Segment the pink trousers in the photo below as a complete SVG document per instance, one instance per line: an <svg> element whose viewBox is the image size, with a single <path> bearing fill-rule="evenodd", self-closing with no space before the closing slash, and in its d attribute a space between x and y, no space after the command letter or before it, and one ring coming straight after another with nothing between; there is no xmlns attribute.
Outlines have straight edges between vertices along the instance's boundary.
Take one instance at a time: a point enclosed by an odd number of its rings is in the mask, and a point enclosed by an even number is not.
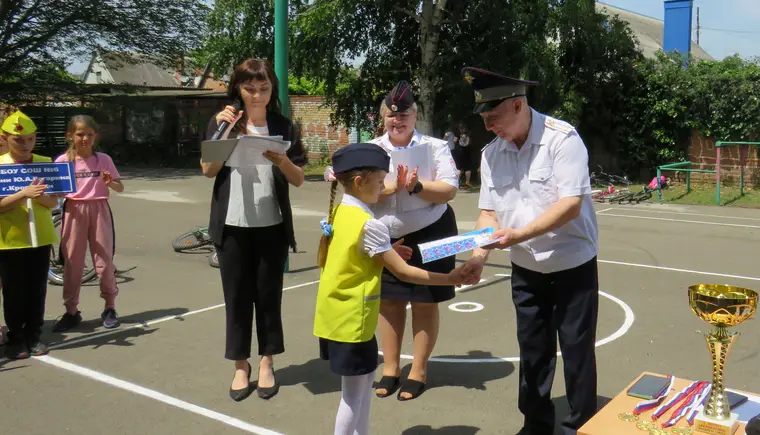
<svg viewBox="0 0 760 435"><path fill-rule="evenodd" d="M82 201L68 200L66 204L61 239L61 250L64 260L64 286L63 291L64 305L69 313L73 314L77 312L82 276L84 268L86 251L88 244L99 280L101 297L105 300L105 308L115 308L115 300L118 293L115 275L115 267L113 261L114 237L113 221L107 200L98 200Z"/></svg>

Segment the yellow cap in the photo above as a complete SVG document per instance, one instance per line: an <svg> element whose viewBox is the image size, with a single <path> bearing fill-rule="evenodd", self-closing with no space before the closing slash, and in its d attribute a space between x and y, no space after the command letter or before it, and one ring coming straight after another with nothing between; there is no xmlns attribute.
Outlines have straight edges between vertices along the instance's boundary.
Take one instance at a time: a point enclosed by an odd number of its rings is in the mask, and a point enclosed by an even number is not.
<svg viewBox="0 0 760 435"><path fill-rule="evenodd" d="M31 134L36 132L37 128L34 122L27 115L20 111L16 111L16 112L8 116L2 124L2 131L8 134L21 136Z"/></svg>

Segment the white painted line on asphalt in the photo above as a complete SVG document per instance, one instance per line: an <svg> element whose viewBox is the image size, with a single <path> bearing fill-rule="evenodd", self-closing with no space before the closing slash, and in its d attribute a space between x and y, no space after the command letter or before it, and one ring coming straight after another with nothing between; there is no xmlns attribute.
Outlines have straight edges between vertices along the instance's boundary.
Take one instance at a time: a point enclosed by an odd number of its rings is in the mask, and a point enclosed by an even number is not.
<svg viewBox="0 0 760 435"><path fill-rule="evenodd" d="M697 224L712 225L733 227L750 228L756 228L760 229L760 226L756 225L733 224L729 223L722 223L701 221L687 220L676 219L662 218L646 216L638 216L618 214L606 213L602 216L611 217L618 217L636 219L654 220Z"/></svg>
<svg viewBox="0 0 760 435"><path fill-rule="evenodd" d="M632 263L606 260L598 260L598 262L603 263L621 265L625 266L646 268L685 273L696 274L729 278L743 279L746 280L760 281L760 277L752 277L735 275L709 272L698 271L683 269L660 266L649 265Z"/></svg>
<svg viewBox="0 0 760 435"><path fill-rule="evenodd" d="M609 336L595 343L595 348L609 343L625 335L632 326L635 320L634 312L625 302L618 298L601 291L599 291L599 295L605 297L620 306L624 312L625 316L624 322L619 329ZM490 363L519 362L521 357L517 356L515 357L501 357L479 358L469 358L465 357L459 358L431 357L429 361L449 363ZM399 358L407 360L413 360L413 355L401 354ZM561 352L557 352L557 356L561 356ZM382 350L377 353L383 355Z"/></svg>
<svg viewBox="0 0 760 435"><path fill-rule="evenodd" d="M724 215L717 215L694 213L672 211L658 210L652 210L648 207L642 207L634 205L620 205L610 209L626 209L624 210L629 211L664 214L673 214L687 216L691 216L708 217L724 219L745 220L756 221L760 221L760 218L741 217Z"/></svg>
<svg viewBox="0 0 760 435"><path fill-rule="evenodd" d="M144 396L169 405L225 424L242 430L249 433L260 435L284 435L278 432L248 423L232 417L161 393L102 373L48 356L34 357L38 360L56 367L112 386L132 393Z"/></svg>
<svg viewBox="0 0 760 435"><path fill-rule="evenodd" d="M599 211L596 211L596 215L597 214L603 213L610 210L614 210L614 207L609 207L611 208L607 208Z"/></svg>

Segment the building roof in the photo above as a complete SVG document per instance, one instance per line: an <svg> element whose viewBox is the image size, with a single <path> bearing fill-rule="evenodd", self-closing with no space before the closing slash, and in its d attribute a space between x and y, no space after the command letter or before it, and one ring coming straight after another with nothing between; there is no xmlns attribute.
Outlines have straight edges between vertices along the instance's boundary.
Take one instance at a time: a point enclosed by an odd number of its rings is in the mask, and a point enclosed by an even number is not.
<svg viewBox="0 0 760 435"><path fill-rule="evenodd" d="M610 16L618 16L619 19L628 23L632 31L638 40L638 44L645 57L654 58L657 51L662 50L664 36L664 21L599 2L596 2L596 8L597 12L604 13ZM691 53L694 58L704 60L715 60L704 49L692 41L691 48Z"/></svg>

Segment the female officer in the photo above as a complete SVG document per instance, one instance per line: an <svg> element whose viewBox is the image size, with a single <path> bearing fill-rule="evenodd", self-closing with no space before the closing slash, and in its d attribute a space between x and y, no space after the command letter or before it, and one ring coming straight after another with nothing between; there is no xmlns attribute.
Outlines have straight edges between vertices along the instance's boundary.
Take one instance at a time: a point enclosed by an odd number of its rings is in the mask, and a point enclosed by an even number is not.
<svg viewBox="0 0 760 435"><path fill-rule="evenodd" d="M379 108L386 134L369 141L380 146L392 156L391 171L386 179L386 185L378 203L372 206L375 216L389 228L394 246L411 265L431 272L448 273L455 268L455 256L423 264L417 244L457 235L458 231L454 211L447 203L455 197L458 189L457 169L446 141L421 134L415 129L417 109L410 85L402 80L387 95ZM402 401L416 398L425 389L427 363L435 345L439 330L439 310L438 303L453 299L455 295L454 286L439 286L419 285L403 282L385 269L382 278L379 329L384 360L383 375L375 387L377 397L388 397L401 385L397 398ZM406 306L411 303L414 346L412 367L406 381L400 382L400 350L406 322ZM429 148L428 161L412 161L410 165L399 167L393 160L393 151L422 146ZM421 200L420 208L409 209L403 204L412 195ZM430 169L429 174L416 171L417 167Z"/></svg>

